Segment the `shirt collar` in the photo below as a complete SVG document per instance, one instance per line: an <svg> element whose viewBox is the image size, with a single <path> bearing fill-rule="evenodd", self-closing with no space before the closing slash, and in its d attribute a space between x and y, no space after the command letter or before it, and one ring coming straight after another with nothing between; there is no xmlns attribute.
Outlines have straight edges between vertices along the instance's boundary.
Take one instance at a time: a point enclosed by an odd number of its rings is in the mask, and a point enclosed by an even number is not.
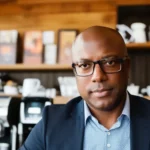
<svg viewBox="0 0 150 150"><path fill-rule="evenodd" d="M121 115L125 115L126 116L130 119L130 106L129 99L129 95L128 92L126 95L126 99L124 107ZM85 101L84 99L84 112L85 120L85 124L86 126L86 122L89 116L93 116L92 115L90 111L86 102Z"/></svg>
<svg viewBox="0 0 150 150"><path fill-rule="evenodd" d="M129 98L129 94L127 92L126 97L126 99L125 104L123 109L122 114L126 116L130 119L130 105Z"/></svg>
<svg viewBox="0 0 150 150"><path fill-rule="evenodd" d="M84 99L84 114L85 118L84 116L85 120L85 126L86 124L87 118L90 116L92 116L90 111Z"/></svg>

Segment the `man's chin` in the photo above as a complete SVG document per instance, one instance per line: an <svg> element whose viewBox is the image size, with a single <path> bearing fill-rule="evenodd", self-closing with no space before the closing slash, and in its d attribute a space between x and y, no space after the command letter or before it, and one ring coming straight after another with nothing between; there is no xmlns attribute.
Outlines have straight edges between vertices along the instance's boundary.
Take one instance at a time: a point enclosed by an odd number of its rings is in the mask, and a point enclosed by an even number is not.
<svg viewBox="0 0 150 150"><path fill-rule="evenodd" d="M101 111L108 111L106 112L114 110L115 107L114 107L110 105L106 106L102 106L98 105L100 106L96 106L94 107Z"/></svg>
<svg viewBox="0 0 150 150"><path fill-rule="evenodd" d="M91 99L91 102L93 103L91 103L94 108L98 110L105 111L112 111L116 109L119 105L121 101L118 101L114 99L111 98L113 97L101 97L103 98L99 98Z"/></svg>
<svg viewBox="0 0 150 150"><path fill-rule="evenodd" d="M91 107L100 111L113 111L111 110L115 109L115 105L110 102L110 103L105 101L107 100L104 98L102 99L104 100L100 99L102 100L98 99L99 100L95 99L91 104L89 104Z"/></svg>
<svg viewBox="0 0 150 150"><path fill-rule="evenodd" d="M91 100L91 104L92 104L94 108L105 111L111 111L115 109L120 103L121 102L116 99L112 98L112 96L105 96L103 97L91 97L89 103Z"/></svg>

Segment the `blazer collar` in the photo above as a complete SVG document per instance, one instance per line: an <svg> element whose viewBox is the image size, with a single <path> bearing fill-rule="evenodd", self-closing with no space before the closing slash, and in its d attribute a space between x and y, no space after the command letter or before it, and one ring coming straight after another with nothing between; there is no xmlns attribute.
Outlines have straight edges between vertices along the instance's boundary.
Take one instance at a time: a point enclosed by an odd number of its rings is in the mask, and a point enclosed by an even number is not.
<svg viewBox="0 0 150 150"><path fill-rule="evenodd" d="M131 129L130 135L131 133L131 150L150 150L150 120L147 109L148 108L145 103L146 100L143 100L139 97L134 96L130 95L129 94L130 98L130 108L131 124L130 123Z"/></svg>
<svg viewBox="0 0 150 150"><path fill-rule="evenodd" d="M55 128L53 132L52 138L53 136L52 143L52 150L54 149L55 150L82 150L83 148L84 129L84 110L83 99L82 101L80 97L80 99L77 103L77 101L73 104L72 102L67 104L65 107L65 111L63 112L62 117Z"/></svg>

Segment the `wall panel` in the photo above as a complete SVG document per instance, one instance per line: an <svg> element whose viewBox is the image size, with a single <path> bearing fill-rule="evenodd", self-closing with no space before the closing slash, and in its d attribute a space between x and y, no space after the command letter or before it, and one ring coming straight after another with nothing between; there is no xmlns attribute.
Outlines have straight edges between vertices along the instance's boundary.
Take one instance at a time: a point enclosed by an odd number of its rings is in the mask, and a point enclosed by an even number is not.
<svg viewBox="0 0 150 150"><path fill-rule="evenodd" d="M82 2L74 3L50 3L44 4L46 3L40 4L29 4L31 5L23 4L21 5L13 3L14 4L10 3L6 4L4 3L0 3L0 15L14 15L23 14L21 15L27 14L31 15L32 14L47 14L52 13L50 14L57 13L63 13L86 12L105 12L116 11L116 6L112 3L105 1L101 1L103 2L94 2L86 3Z"/></svg>
<svg viewBox="0 0 150 150"><path fill-rule="evenodd" d="M80 13L54 14L36 15L17 15L11 16L1 15L0 18L0 29L10 29L15 28L21 31L31 29L39 29L43 30L48 29L56 30L60 28L77 28L81 30L89 26L94 25L105 25L111 27L115 27L116 21L116 13L114 12L99 12L95 13Z"/></svg>
<svg viewBox="0 0 150 150"><path fill-rule="evenodd" d="M63 1L63 3L47 3L47 0L41 0L42 3L33 3L28 4L28 2L36 2L33 0L21 0L17 1L17 0L13 2L9 3L0 3L0 30L7 29L17 29L20 35L19 42L19 62L21 62L21 57L23 41L23 35L25 31L32 30L53 30L56 32L60 29L73 29L71 28L77 29L80 31L90 26L97 25L102 25L110 27L115 29L117 17L116 10L116 6L109 1L99 0L87 0L89 1L79 0L75 2L77 3L73 3L67 0L67 2ZM39 78L44 86L48 88L49 87L58 87L58 82L56 77L61 76L73 75L72 71L64 72L47 72L49 71L43 72L17 72L9 72L10 77L16 81L21 84L24 78L35 77Z"/></svg>

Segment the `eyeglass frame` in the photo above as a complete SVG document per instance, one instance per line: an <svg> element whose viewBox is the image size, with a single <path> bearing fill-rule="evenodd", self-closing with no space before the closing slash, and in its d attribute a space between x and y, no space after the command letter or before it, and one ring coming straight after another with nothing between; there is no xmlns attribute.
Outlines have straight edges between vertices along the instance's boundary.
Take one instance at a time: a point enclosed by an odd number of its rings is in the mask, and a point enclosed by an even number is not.
<svg viewBox="0 0 150 150"><path fill-rule="evenodd" d="M130 58L128 57L130 56L125 56L122 58L116 58L116 60L120 62L120 70L113 72L108 72L104 71L102 64L102 62L106 59L103 59L95 61L89 61L92 62L94 64L93 69L91 73L92 74L84 75L78 75L78 73L77 73L75 65L78 65L76 63L72 63L72 67L74 71L77 76L84 77L92 75L94 73L95 65L98 64L99 64L100 67L103 72L107 74L111 74L120 72L122 69L122 65L124 62L125 61Z"/></svg>

